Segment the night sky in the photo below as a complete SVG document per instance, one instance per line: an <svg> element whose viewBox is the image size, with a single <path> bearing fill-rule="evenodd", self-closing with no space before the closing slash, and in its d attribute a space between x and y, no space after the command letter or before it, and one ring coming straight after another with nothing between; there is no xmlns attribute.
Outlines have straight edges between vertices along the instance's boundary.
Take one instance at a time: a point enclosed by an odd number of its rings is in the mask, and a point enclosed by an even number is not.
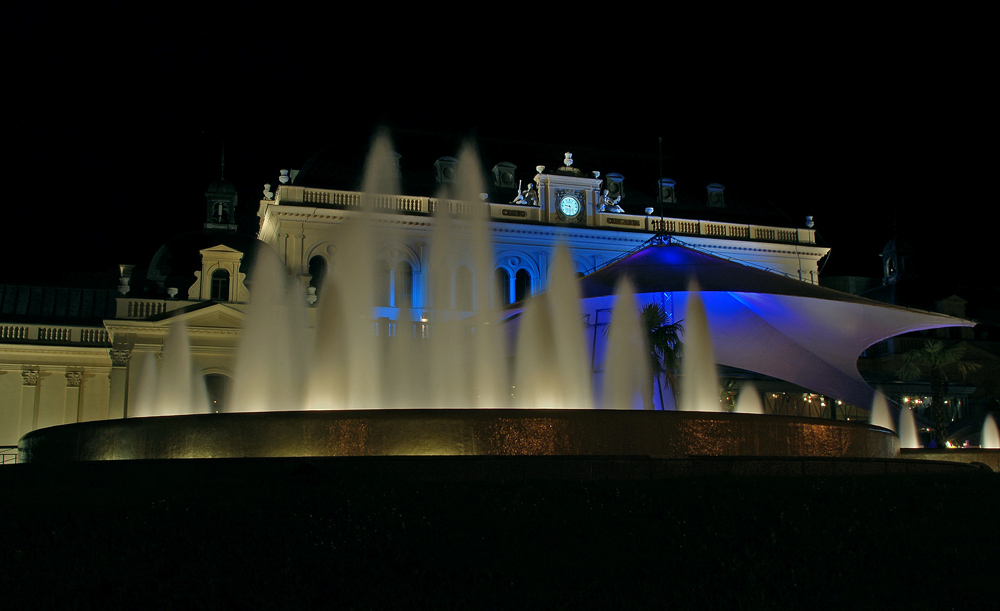
<svg viewBox="0 0 1000 611"><path fill-rule="evenodd" d="M290 6L255 8L233 3L169 4L159 10L115 3L102 10L16 0L3 23L6 120L0 151L5 178L1 283L94 282L90 274L147 257L168 235L201 227L204 189L219 173L220 153L225 142L225 177L239 189L241 230L253 232L262 183L275 183L279 168L295 168L331 141L369 136L377 126L551 144L550 166L566 150L593 148L655 156L659 136L668 165L708 167L730 188L749 189L795 218L813 215L822 241L834 248L824 273L878 276L882 244L895 235L911 243L924 276L997 285L987 263L988 201L993 200L992 111L988 113L982 39L959 27L962 15L866 17L867 21L827 15L682 16L666 9L581 9L578 3L544 11L497 3L443 3L400 10L391 3L371 3L347 13L312 13Z"/></svg>

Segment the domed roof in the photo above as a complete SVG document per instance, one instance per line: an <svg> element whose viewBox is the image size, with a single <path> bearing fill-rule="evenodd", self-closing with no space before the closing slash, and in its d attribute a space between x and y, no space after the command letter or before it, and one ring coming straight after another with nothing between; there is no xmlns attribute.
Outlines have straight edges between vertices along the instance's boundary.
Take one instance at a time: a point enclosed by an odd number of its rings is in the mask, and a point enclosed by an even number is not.
<svg viewBox="0 0 1000 611"><path fill-rule="evenodd" d="M331 142L306 160L299 169L293 180L293 184L319 188L339 190L357 190L360 186L365 161L368 150L368 141L361 139L342 136L335 141Z"/></svg>
<svg viewBox="0 0 1000 611"><path fill-rule="evenodd" d="M267 245L252 236L222 230L205 229L177 235L161 245L153 255L144 274L140 272L133 277L142 280L141 287L133 280L134 296L140 297L162 298L168 288L177 288L179 298L186 298L188 289L193 285L196 279L194 272L202 270L201 250L221 245L240 251L244 254L240 267L241 272L248 274L247 281L248 286L256 255L261 248L267 248Z"/></svg>

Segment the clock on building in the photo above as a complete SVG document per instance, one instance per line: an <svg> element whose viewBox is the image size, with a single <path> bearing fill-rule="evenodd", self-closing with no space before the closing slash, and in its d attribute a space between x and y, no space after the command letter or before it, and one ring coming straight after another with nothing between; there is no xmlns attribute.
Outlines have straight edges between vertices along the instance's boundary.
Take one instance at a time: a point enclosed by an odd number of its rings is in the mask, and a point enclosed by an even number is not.
<svg viewBox="0 0 1000 611"><path fill-rule="evenodd" d="M576 220L582 209L582 207L579 199L574 196L566 195L559 200L557 212L561 220Z"/></svg>

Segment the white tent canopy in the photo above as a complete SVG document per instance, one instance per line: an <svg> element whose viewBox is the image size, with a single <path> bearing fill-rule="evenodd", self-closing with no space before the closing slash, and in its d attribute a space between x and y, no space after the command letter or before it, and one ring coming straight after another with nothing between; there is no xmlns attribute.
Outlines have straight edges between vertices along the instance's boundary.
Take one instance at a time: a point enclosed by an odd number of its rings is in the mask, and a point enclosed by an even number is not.
<svg viewBox="0 0 1000 611"><path fill-rule="evenodd" d="M606 266L581 280L584 314L613 306L613 290L619 279L626 276L631 279L641 302L668 302L675 321L685 318L689 283L695 279L706 307L715 358L719 364L753 371L796 384L818 393L865 407L870 406L875 392L856 369L857 358L866 348L882 340L907 332L950 326L975 326L973 322L936 313L898 307L832 290L734 262L676 244L653 245Z"/></svg>

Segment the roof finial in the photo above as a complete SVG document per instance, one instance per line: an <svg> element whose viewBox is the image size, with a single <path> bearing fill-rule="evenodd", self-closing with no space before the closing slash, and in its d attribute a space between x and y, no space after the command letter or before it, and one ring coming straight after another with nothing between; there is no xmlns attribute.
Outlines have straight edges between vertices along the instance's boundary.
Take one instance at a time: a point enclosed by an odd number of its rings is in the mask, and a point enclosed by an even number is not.
<svg viewBox="0 0 1000 611"><path fill-rule="evenodd" d="M222 146L220 164L220 180L224 180L225 153L225 144L223 140Z"/></svg>

